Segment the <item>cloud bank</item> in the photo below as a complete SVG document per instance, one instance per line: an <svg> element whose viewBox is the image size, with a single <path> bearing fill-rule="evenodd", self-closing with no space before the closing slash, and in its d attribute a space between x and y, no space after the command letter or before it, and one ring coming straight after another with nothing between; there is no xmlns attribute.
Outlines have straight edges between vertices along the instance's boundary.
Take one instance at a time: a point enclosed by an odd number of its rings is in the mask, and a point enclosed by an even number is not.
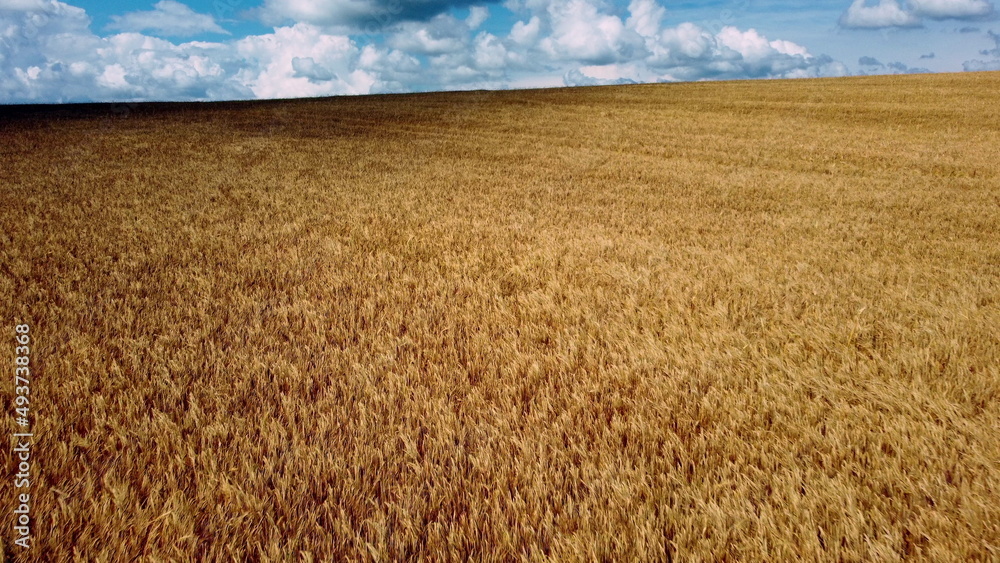
<svg viewBox="0 0 1000 563"><path fill-rule="evenodd" d="M667 10L655 0L632 0L625 10L594 0L508 0L504 7L465 0L266 1L257 15L276 23L271 33L212 41L179 41L175 39L206 33L226 34L219 22L175 0L160 0L149 10L113 17L105 35L94 33L86 11L58 0L0 0L0 103L274 98L386 92L744 78L780 78L848 75L845 65L789 41L730 25L712 30L694 23L665 24ZM513 16L504 28L483 26L492 16L491 8L509 10ZM378 34L363 31L370 21L376 21Z"/></svg>
<svg viewBox="0 0 1000 563"><path fill-rule="evenodd" d="M112 20L107 29L134 32L151 31L158 35L181 37L187 37L205 33L228 34L224 29L219 26L211 15L197 13L187 6L174 0L161 0L154 5L154 9L150 11L140 11L128 13L122 16L112 16Z"/></svg>
<svg viewBox="0 0 1000 563"><path fill-rule="evenodd" d="M902 4L897 0L879 0L877 4L871 5L865 0L854 0L838 21L842 27L858 29L875 29L895 27L904 28L921 27L924 19L939 20L983 20L994 14L994 5L989 0L908 0Z"/></svg>

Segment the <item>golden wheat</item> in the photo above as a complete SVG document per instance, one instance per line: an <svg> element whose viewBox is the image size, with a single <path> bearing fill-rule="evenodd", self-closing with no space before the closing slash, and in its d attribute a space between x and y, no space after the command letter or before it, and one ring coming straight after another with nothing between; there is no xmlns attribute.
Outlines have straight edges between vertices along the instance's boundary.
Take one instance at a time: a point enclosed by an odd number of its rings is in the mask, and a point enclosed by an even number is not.
<svg viewBox="0 0 1000 563"><path fill-rule="evenodd" d="M429 94L267 102L0 109L0 272L4 323L30 323L33 338L34 544L27 552L12 544L12 510L4 512L4 556L47 561L210 560L535 561L1000 560L1000 236L998 73ZM0 496L12 506L14 463L9 461ZM1 402L10 406L15 390L5 383Z"/></svg>

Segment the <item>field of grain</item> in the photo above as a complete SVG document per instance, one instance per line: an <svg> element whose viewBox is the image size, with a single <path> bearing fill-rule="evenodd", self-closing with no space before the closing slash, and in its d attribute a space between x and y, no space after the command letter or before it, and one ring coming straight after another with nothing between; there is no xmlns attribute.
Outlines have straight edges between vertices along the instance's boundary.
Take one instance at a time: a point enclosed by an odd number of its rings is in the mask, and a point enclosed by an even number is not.
<svg viewBox="0 0 1000 563"><path fill-rule="evenodd" d="M1 486L4 560L631 561L873 560L999 561L1000 546L1000 73L985 73L407 95L245 103L0 108L0 301L5 365L14 365L14 324L30 324L33 416L32 548L12 546L15 461L7 455ZM7 376L0 399L11 410L15 383ZM20 431L7 410L7 435Z"/></svg>

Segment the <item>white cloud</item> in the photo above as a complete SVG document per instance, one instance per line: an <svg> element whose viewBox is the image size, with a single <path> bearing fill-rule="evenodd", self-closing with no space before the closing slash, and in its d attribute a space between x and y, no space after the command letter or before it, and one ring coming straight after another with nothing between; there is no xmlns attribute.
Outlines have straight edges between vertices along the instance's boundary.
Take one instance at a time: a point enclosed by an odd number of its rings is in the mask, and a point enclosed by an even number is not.
<svg viewBox="0 0 1000 563"><path fill-rule="evenodd" d="M378 37L359 38L339 28L304 22L274 27L273 32L218 42L174 42L133 31L102 36L90 32L90 20L83 10L55 0L0 0L0 102L169 99L192 100L319 96L408 90L494 88L564 84L598 84L736 78L826 76L847 74L844 66L828 57L812 55L805 47L786 40L769 38L755 30L726 27L715 33L692 23L664 26L666 10L654 0L631 0L626 14L596 0L510 0L521 13L506 35L481 29L489 14L480 4L462 18L440 13L422 21L402 19L382 29ZM376 5L389 6L388 0L361 0L337 3L337 10L366 9ZM292 1L285 7L306 10L308 5ZM421 3L441 7L445 0L430 0ZM330 11L332 4L310 4ZM161 11L167 0L156 5Z"/></svg>
<svg viewBox="0 0 1000 563"><path fill-rule="evenodd" d="M538 16L532 16L528 22L518 21L513 26L509 36L512 41L522 45L533 44L538 38L540 31L540 20Z"/></svg>
<svg viewBox="0 0 1000 563"><path fill-rule="evenodd" d="M507 70L511 65L518 66L518 56L509 51L518 47L516 41L503 39L485 31L475 32L481 23L482 16L473 11L464 21L447 14L438 15L427 22L405 22L394 26L393 31L386 39L386 45L399 51L428 57L426 64L411 86L438 89L457 89L503 87L507 84Z"/></svg>
<svg viewBox="0 0 1000 563"><path fill-rule="evenodd" d="M195 13L189 6L173 0L159 0L151 11L141 11L131 12L121 16L112 16L107 28L113 30L137 32L149 31L158 35L184 37L205 33L228 34L228 32L219 26L211 15Z"/></svg>
<svg viewBox="0 0 1000 563"><path fill-rule="evenodd" d="M0 10L7 11L32 11L43 10L48 3L44 0L0 0Z"/></svg>
<svg viewBox="0 0 1000 563"><path fill-rule="evenodd" d="M992 3L987 0L908 0L904 5L895 0L880 0L875 6L869 6L866 0L855 0L840 19L840 26L847 28L867 28L872 29L894 27L917 27L922 25L922 18L937 20L951 19L968 20L982 19L992 15L994 11Z"/></svg>
<svg viewBox="0 0 1000 563"><path fill-rule="evenodd" d="M473 59L476 68L486 70L504 70L507 66L507 50L502 41L495 36L486 32L481 32L476 38L474 42L475 48L473 55Z"/></svg>
<svg viewBox="0 0 1000 563"><path fill-rule="evenodd" d="M116 63L107 66L97 79L98 85L111 90L126 90L130 87L126 79L126 69L120 64ZM28 76L36 80L39 73L35 72ZM38 69L38 67L32 67L32 69Z"/></svg>
<svg viewBox="0 0 1000 563"><path fill-rule="evenodd" d="M640 35L644 37L652 37L660 29L662 20L665 16L666 10L654 0L631 0L628 7L630 15L626 22L626 26Z"/></svg>
<svg viewBox="0 0 1000 563"><path fill-rule="evenodd" d="M692 23L686 22L676 27L663 29L654 43L653 55L649 61L653 66L662 67L680 66L684 64L707 59L712 57L716 46L715 38L711 33Z"/></svg>
<svg viewBox="0 0 1000 563"><path fill-rule="evenodd" d="M319 27L308 24L300 23L293 26L276 28L272 34L250 36L235 42L234 47L240 58L249 64L237 74L238 80L247 87L259 98L276 98L368 93L378 78L356 65L361 51L348 36L324 34ZM295 58L300 61L296 70ZM312 70L318 74L302 72Z"/></svg>
<svg viewBox="0 0 1000 563"><path fill-rule="evenodd" d="M994 9L992 3L986 0L909 0L913 10L916 14L933 19L979 19L991 15Z"/></svg>
<svg viewBox="0 0 1000 563"><path fill-rule="evenodd" d="M792 56L801 56L808 57L809 55L808 50L804 47L795 43L785 40L775 40L768 43L773 49L779 53Z"/></svg>
<svg viewBox="0 0 1000 563"><path fill-rule="evenodd" d="M489 15L489 9L483 6L475 6L470 9L469 14L465 21L466 25L471 29L476 29L488 19Z"/></svg>
<svg viewBox="0 0 1000 563"><path fill-rule="evenodd" d="M738 78L841 76L849 73L844 65L824 56L813 56L805 47L786 40L770 40L755 30L743 30L730 26L725 27L715 34L695 24L688 22L677 26L659 29L646 43L649 54L622 62L599 65L581 64L564 75L565 82L570 85Z"/></svg>
<svg viewBox="0 0 1000 563"><path fill-rule="evenodd" d="M420 81L423 75L420 61L411 55L398 50L389 50L367 45L362 50L358 60L358 66L379 78L372 86L370 92L374 93L406 91Z"/></svg>
<svg viewBox="0 0 1000 563"><path fill-rule="evenodd" d="M584 61L593 64L604 64L628 59L643 55L645 50L643 38L627 26L617 16L601 13L596 5L587 0L562 0L551 2L547 8L548 22L552 33L542 40L539 46L551 59Z"/></svg>
<svg viewBox="0 0 1000 563"><path fill-rule="evenodd" d="M388 37L387 42L391 47L410 53L426 55L437 55L459 51L467 46L471 29L468 24L449 15L440 15L425 23L407 22L396 26L395 31Z"/></svg>
<svg viewBox="0 0 1000 563"><path fill-rule="evenodd" d="M133 32L100 37L89 31L90 20L83 10L55 0L40 0L25 10L26 0L18 0L17 10L6 10L12 3L7 0L0 10L0 28L5 38L0 47L0 102L35 102L240 99L245 98L323 95L347 93L366 93L379 79L358 64L359 51L349 38L322 34L317 28L303 24L277 29L272 34L253 36L229 43L192 42L176 44L166 40Z"/></svg>
<svg viewBox="0 0 1000 563"><path fill-rule="evenodd" d="M295 77L303 77L315 82L319 83L333 80L338 78L334 72L323 65L318 63L311 57L293 57L291 62Z"/></svg>
<svg viewBox="0 0 1000 563"><path fill-rule="evenodd" d="M719 44L739 53L742 59L752 64L758 64L780 53L771 44L766 38L753 29L744 32L734 27L727 26L718 33L717 38Z"/></svg>
<svg viewBox="0 0 1000 563"><path fill-rule="evenodd" d="M878 4L874 6L867 5L866 0L855 0L840 19L840 25L849 28L874 28L897 27L915 27L920 25L920 18L912 12L904 10L896 0L880 0Z"/></svg>
<svg viewBox="0 0 1000 563"><path fill-rule="evenodd" d="M650 66L663 72L665 77L676 79L693 80L708 78L763 78L823 76L847 75L846 67L826 57L814 57L805 47L786 40L770 40L752 28L744 31L729 25L714 34L689 22L676 27L663 30L656 45L654 56L649 60Z"/></svg>

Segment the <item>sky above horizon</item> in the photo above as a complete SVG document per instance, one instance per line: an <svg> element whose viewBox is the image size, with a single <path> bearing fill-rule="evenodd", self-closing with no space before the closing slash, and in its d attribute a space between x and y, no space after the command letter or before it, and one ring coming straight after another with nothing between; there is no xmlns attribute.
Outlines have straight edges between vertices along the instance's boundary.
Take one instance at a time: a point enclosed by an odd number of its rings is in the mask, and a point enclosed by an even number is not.
<svg viewBox="0 0 1000 563"><path fill-rule="evenodd" d="M785 78L926 72L1000 70L1000 18L991 0L819 0L807 3L778 0L673 1L655 0L190 0L118 1L0 0L0 104L110 101L258 99L417 91L514 88L753 78Z"/></svg>

